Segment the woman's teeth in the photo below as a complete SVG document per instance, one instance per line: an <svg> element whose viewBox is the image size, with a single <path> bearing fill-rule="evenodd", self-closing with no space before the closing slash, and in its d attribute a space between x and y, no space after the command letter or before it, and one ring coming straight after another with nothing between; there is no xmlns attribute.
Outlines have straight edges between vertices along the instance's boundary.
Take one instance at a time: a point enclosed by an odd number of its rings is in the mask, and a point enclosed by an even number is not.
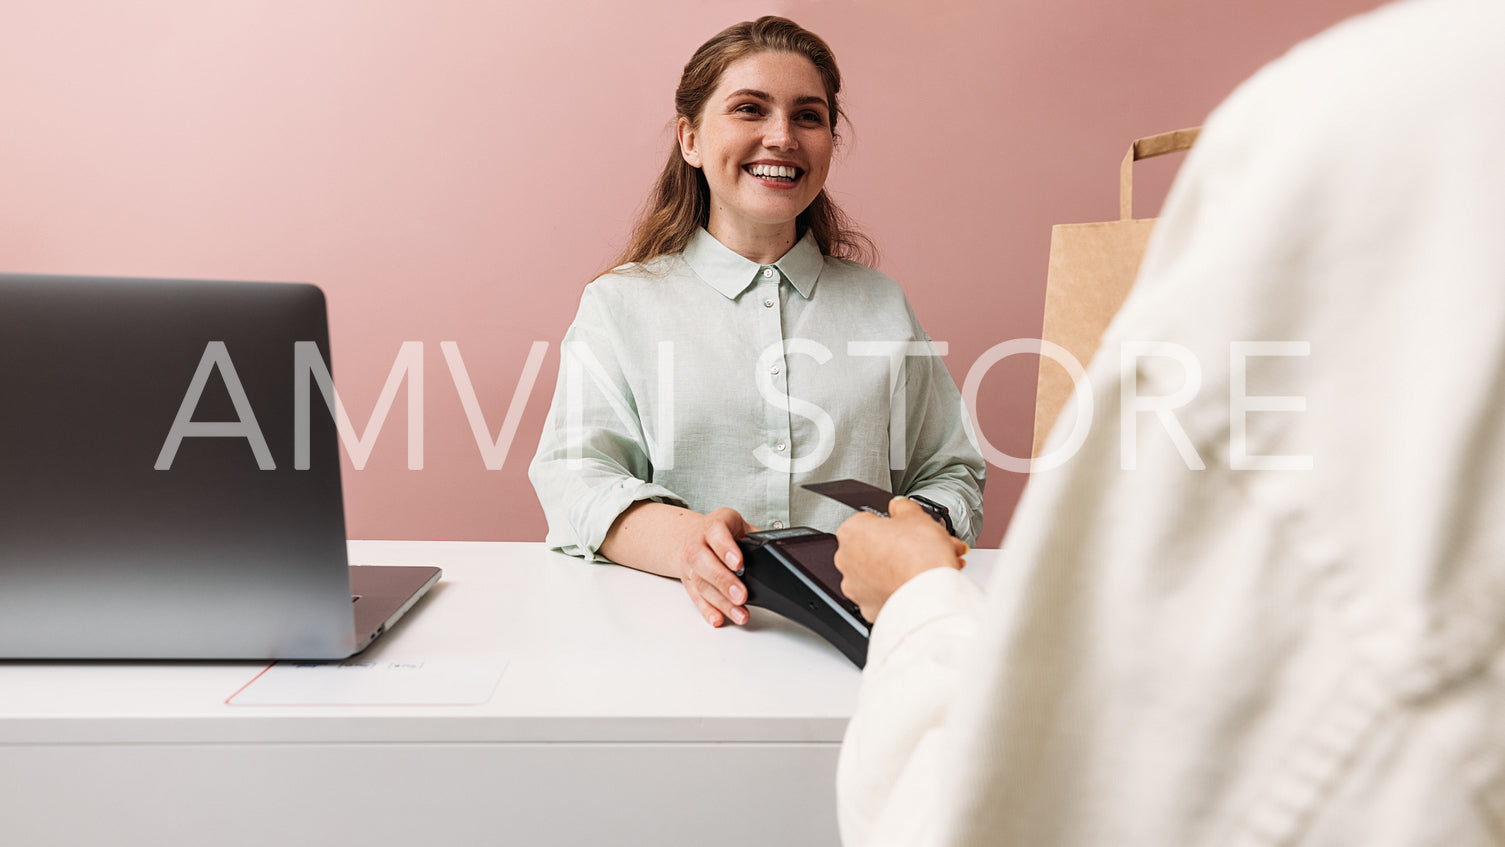
<svg viewBox="0 0 1505 847"><path fill-rule="evenodd" d="M748 173L767 179L783 181L794 181L797 177L799 172L797 168L785 166L767 165L752 165L747 167Z"/></svg>

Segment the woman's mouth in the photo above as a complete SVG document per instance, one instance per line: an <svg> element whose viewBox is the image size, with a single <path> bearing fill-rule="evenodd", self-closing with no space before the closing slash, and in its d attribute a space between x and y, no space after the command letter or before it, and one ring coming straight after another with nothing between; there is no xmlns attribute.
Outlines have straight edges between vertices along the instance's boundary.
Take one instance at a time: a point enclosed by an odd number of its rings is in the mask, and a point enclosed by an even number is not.
<svg viewBox="0 0 1505 847"><path fill-rule="evenodd" d="M750 174L761 179L777 183L794 183L803 175L803 171L796 167L780 165L752 164L744 166L744 170Z"/></svg>

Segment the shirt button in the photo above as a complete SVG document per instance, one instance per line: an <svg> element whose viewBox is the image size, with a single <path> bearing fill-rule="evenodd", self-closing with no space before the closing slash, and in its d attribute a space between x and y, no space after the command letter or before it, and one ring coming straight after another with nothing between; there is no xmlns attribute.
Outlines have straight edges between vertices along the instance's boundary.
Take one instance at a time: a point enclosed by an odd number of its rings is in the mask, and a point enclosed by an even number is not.
<svg viewBox="0 0 1505 847"><path fill-rule="evenodd" d="M765 278L772 278L775 272L773 268L764 268L762 271L762 276Z"/></svg>
<svg viewBox="0 0 1505 847"><path fill-rule="evenodd" d="M777 364L773 364L770 369L770 373L774 375L778 375L781 371L781 367Z"/></svg>
<svg viewBox="0 0 1505 847"><path fill-rule="evenodd" d="M772 521L772 528L777 529L781 529L785 527L784 522L779 520Z"/></svg>
<svg viewBox="0 0 1505 847"><path fill-rule="evenodd" d="M772 308L775 304L772 299L765 299L762 304L767 308Z"/></svg>
<svg viewBox="0 0 1505 847"><path fill-rule="evenodd" d="M785 442L780 441L775 444L775 450L779 452L784 452L787 446Z"/></svg>

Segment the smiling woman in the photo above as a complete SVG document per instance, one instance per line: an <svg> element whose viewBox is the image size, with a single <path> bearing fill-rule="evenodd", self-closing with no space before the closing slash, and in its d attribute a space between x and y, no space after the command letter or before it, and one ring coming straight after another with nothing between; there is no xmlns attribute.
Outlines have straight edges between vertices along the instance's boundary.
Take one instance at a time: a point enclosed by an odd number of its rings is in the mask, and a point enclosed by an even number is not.
<svg viewBox="0 0 1505 847"><path fill-rule="evenodd" d="M803 525L833 531L851 510L803 489L803 483L855 478L904 496L919 495L948 509L959 536L971 542L980 530L984 463L967 430L959 392L896 282L855 260L869 258L872 244L851 225L825 191L840 118L840 75L829 47L818 36L781 17L766 17L732 26L701 46L686 66L676 96L676 142L619 266L588 285L563 345L560 379L530 475L549 522L549 545L574 555L606 560L680 579L704 619L713 626L748 621L737 538L754 529Z"/></svg>
<svg viewBox="0 0 1505 847"><path fill-rule="evenodd" d="M764 94L757 86L744 93L741 84L730 88L723 85L728 72L743 59L766 56L800 60L818 76L818 84L797 96L815 99L824 109L827 158L839 137L836 127L843 115L838 103L842 80L833 53L821 38L786 19L767 17L728 28L701 46L686 65L675 98L678 131L682 146L686 130L697 131L713 105L742 110L766 108L766 103L751 100L728 105L715 100L716 93ZM634 264L683 250L696 230L707 225L711 195L706 175L678 148L671 150L651 196L648 206L618 264ZM870 241L852 226L824 189L825 170L814 183L816 189L796 220L799 230L811 232L822 254L872 263L875 252ZM816 105L804 100L799 105Z"/></svg>
<svg viewBox="0 0 1505 847"><path fill-rule="evenodd" d="M676 122L682 159L703 173L711 196L707 230L723 244L757 262L771 263L793 246L797 218L824 189L834 141L829 118L830 109L815 65L799 54L766 51L739 60L727 68L698 125L683 116Z"/></svg>

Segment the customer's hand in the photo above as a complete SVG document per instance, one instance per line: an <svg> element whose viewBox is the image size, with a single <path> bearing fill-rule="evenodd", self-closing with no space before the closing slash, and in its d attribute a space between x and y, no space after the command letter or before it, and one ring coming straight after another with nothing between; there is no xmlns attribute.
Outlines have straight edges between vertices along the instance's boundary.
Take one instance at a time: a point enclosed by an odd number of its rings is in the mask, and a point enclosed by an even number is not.
<svg viewBox="0 0 1505 847"><path fill-rule="evenodd" d="M734 573L742 567L743 557L736 540L754 530L736 510L723 507L704 515L690 512L679 520L681 533L677 565L679 579L704 619L713 627L719 627L728 621L741 625L747 623L749 616L744 604L748 597L747 589Z"/></svg>
<svg viewBox="0 0 1505 847"><path fill-rule="evenodd" d="M905 498L895 498L889 503L890 514L888 518L861 511L843 523L836 533L839 543L834 562L843 577L841 591L858 605L867 620L874 621L889 597L902 585L918 573L938 567L962 568L968 547L964 542L951 536L917 504Z"/></svg>

